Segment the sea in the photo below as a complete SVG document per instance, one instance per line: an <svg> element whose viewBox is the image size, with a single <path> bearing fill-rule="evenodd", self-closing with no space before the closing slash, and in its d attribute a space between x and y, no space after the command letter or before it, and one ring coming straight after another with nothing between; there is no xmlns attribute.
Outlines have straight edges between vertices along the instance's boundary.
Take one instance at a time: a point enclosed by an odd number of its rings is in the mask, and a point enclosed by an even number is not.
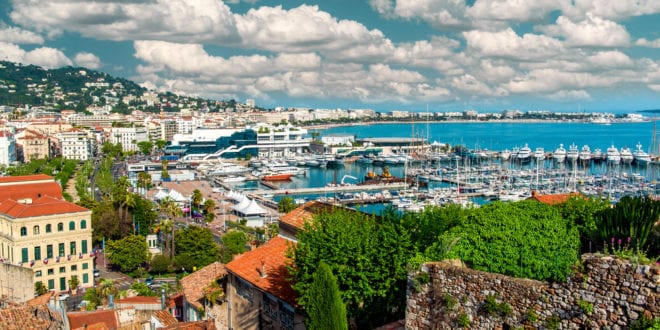
<svg viewBox="0 0 660 330"><path fill-rule="evenodd" d="M469 149L486 149L494 151L509 150L527 145L533 150L537 147L543 147L546 152L552 152L562 143L567 151L570 144L575 144L580 148L586 144L593 150L599 147L603 153L612 145L618 148L627 147L634 151L638 143L642 144L642 149L651 154L659 154L657 145L660 141L655 134L655 123L651 121L613 123L608 125L580 122L461 122L393 123L341 126L310 130L310 132L317 132L322 136L350 135L359 138L371 138L390 137L423 139L431 143L435 142L446 143L452 146L462 145ZM292 181L277 183L281 189L316 187L323 188L323 193L291 196L298 201L314 199L320 197L333 197L337 193L327 184L332 183L356 183L362 181L368 172L381 173L385 165L370 165L354 163L331 168L310 168L305 176L292 177ZM626 169L619 169L643 175L648 178L652 175L658 177L656 173L649 173L658 169L640 168L632 166ZM263 189L259 182L248 182L235 188L242 190ZM365 212L379 213L385 205L360 205ZM394 176L404 177L404 166L389 166L389 170ZM608 169L593 164L588 170L597 175ZM429 189L440 187L441 183L429 183ZM552 166L550 159L544 166ZM486 201L476 200L479 205ZM275 201L283 196L274 196Z"/></svg>

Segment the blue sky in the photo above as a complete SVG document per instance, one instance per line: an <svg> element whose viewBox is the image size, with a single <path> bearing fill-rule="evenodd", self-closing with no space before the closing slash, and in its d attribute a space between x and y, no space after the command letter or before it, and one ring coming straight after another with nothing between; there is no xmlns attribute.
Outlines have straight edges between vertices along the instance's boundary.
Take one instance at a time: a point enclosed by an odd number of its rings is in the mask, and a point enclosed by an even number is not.
<svg viewBox="0 0 660 330"><path fill-rule="evenodd" d="M506 109L568 111L604 111L621 112L660 108L660 0L549 0L535 1L513 0L340 0L313 2L309 1L126 0L0 0L0 55L2 59L51 68L70 65L87 67L130 79L149 88L216 99L254 100L263 107L370 108L377 110L456 111L471 109L486 112Z"/></svg>

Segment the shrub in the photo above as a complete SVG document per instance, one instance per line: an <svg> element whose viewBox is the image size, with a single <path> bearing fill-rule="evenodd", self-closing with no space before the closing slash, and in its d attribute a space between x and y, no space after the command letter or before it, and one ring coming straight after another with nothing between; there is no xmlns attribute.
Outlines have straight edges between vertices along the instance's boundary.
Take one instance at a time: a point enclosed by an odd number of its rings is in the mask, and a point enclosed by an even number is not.
<svg viewBox="0 0 660 330"><path fill-rule="evenodd" d="M506 302L502 302L498 303L497 300L497 295L493 294L487 296L485 301L484 308L488 315L493 316L497 316L504 317L508 316L512 314L512 309L510 305Z"/></svg>
<svg viewBox="0 0 660 330"><path fill-rule="evenodd" d="M457 304L457 300L447 293L445 293L443 299L446 307L450 310L454 308Z"/></svg>
<svg viewBox="0 0 660 330"><path fill-rule="evenodd" d="M554 330L559 329L560 321L561 321L559 317L556 315L551 316L546 322L546 328L552 330Z"/></svg>
<svg viewBox="0 0 660 330"><path fill-rule="evenodd" d="M591 315L593 311L593 305L592 303L585 300L581 300L581 298L578 302L578 305L581 309L583 313L587 315Z"/></svg>
<svg viewBox="0 0 660 330"><path fill-rule="evenodd" d="M464 328L468 328L470 324L469 316L465 313L461 313L457 318L457 322L460 327Z"/></svg>
<svg viewBox="0 0 660 330"><path fill-rule="evenodd" d="M431 259L438 260L442 257L459 258L474 269L530 279L564 281L571 270L571 266L578 261L580 244L578 230L559 215L558 210L550 206L531 200L514 203L496 202L471 211L466 220L441 235L437 242L448 242L459 239L449 252L443 244L436 243L427 249L425 253Z"/></svg>
<svg viewBox="0 0 660 330"><path fill-rule="evenodd" d="M538 316L536 312L533 308L530 308L525 315L525 320L528 322L533 324L534 323L538 320Z"/></svg>

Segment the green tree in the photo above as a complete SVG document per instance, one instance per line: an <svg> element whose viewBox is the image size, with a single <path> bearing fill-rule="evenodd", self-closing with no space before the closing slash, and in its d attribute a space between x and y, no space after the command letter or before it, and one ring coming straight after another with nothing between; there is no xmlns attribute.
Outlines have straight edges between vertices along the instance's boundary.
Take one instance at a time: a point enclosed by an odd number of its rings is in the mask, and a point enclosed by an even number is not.
<svg viewBox="0 0 660 330"><path fill-rule="evenodd" d="M406 261L413 255L409 235L398 226L390 222L380 222L373 215L338 208L318 215L304 225L304 229L298 233L299 242L291 254L293 262L289 270L295 280L294 289L300 294L298 302L305 309L310 303L309 287L313 281L313 275L321 261L326 262L337 277L340 290L347 307L347 314L359 322L358 327L371 328L404 317L407 276Z"/></svg>
<svg viewBox="0 0 660 330"><path fill-rule="evenodd" d="M297 207L293 198L291 197L286 196L286 197L281 198L279 202L278 203L278 211L282 213L287 213L293 210Z"/></svg>
<svg viewBox="0 0 660 330"><path fill-rule="evenodd" d="M73 275L68 281L69 287L71 291L76 291L80 284L80 282L78 278L77 275Z"/></svg>
<svg viewBox="0 0 660 330"><path fill-rule="evenodd" d="M154 144L150 141L141 141L137 143L137 146L142 154L145 155L150 155L153 149Z"/></svg>
<svg viewBox="0 0 660 330"><path fill-rule="evenodd" d="M215 203L212 199L208 199L204 201L203 208L204 212L205 220L208 223L213 221L215 217L215 213L214 212L216 204Z"/></svg>
<svg viewBox="0 0 660 330"><path fill-rule="evenodd" d="M136 226L136 233L145 236L152 231L155 222L158 217L158 213L155 209L155 204L151 201L136 194L134 194L135 201L134 205L132 209L132 217Z"/></svg>
<svg viewBox="0 0 660 330"><path fill-rule="evenodd" d="M159 139L155 141L155 146L158 151L161 152L163 151L167 144L167 141L160 139Z"/></svg>
<svg viewBox="0 0 660 330"><path fill-rule="evenodd" d="M150 262L150 272L153 273L161 274L167 272L169 267L172 263L172 261L166 255L160 254L155 256L154 256Z"/></svg>
<svg viewBox="0 0 660 330"><path fill-rule="evenodd" d="M627 238L631 238L630 247L643 251L647 249L653 228L658 221L660 216L660 201L651 198L647 196L641 197L624 196L613 208L609 208L600 213L601 219L598 224L598 238L601 242L605 242L615 239L627 240ZM657 250L651 255L658 255Z"/></svg>
<svg viewBox="0 0 660 330"><path fill-rule="evenodd" d="M48 292L48 288L46 287L42 281L37 281L35 284L35 294L39 296L44 294Z"/></svg>
<svg viewBox="0 0 660 330"><path fill-rule="evenodd" d="M166 213L170 220L169 225L165 224L162 220L161 224L170 228L162 228L164 229L169 229L171 235L170 237L171 241L170 250L171 255L171 259L174 260L175 254L175 233L174 231L175 227L174 225L176 217L183 215L181 209L178 205L173 199L167 197L160 201L160 210Z"/></svg>
<svg viewBox="0 0 660 330"><path fill-rule="evenodd" d="M151 290L145 283L141 282L135 282L133 283L132 283L130 288L135 291L136 291L138 296L154 296L157 294Z"/></svg>
<svg viewBox="0 0 660 330"><path fill-rule="evenodd" d="M246 251L246 245L248 241L248 237L243 231L234 230L229 232L222 236L222 262L227 263L231 261L235 255L240 254Z"/></svg>
<svg viewBox="0 0 660 330"><path fill-rule="evenodd" d="M464 222L470 211L458 205L453 204L442 207L428 207L419 213L413 213L409 212L404 214L401 218L401 226L408 232L415 247L415 251L423 252L430 246L437 241L438 236L450 229Z"/></svg>
<svg viewBox="0 0 660 330"><path fill-rule="evenodd" d="M108 297L111 295L115 296L119 292L113 280L109 279L101 279L98 286L96 288L96 295L99 301L107 302Z"/></svg>
<svg viewBox="0 0 660 330"><path fill-rule="evenodd" d="M111 263L120 267L122 271L126 272L134 270L143 263L148 262L148 249L146 241L144 237L140 235L131 235L119 240L113 241L109 241L107 245L107 257Z"/></svg>
<svg viewBox="0 0 660 330"><path fill-rule="evenodd" d="M199 209L200 204L201 205L203 198L203 196L200 190L199 189L195 189L192 193L191 198L191 202L193 206L194 204L194 209Z"/></svg>
<svg viewBox="0 0 660 330"><path fill-rule="evenodd" d="M215 242L212 232L207 228L196 226L188 226L187 228L181 229L176 232L177 239L176 243L177 257L185 260L190 265L200 268L217 261L220 254L220 248ZM177 264L179 264L179 259L177 259Z"/></svg>
<svg viewBox="0 0 660 330"><path fill-rule="evenodd" d="M606 199L580 196L573 196L563 203L554 206L559 209L560 214L577 228L580 234L582 244L582 252L589 252L590 242L596 243L593 247L600 246L598 234L598 226L600 219L600 214L605 210L611 207L610 203Z"/></svg>
<svg viewBox="0 0 660 330"><path fill-rule="evenodd" d="M313 276L313 281L309 288L309 294L310 298L309 303L305 308L307 316L305 319L306 328L312 330L344 330L348 329L348 325L346 313L346 307L341 299L341 294L339 290L336 277L333 275L329 266L322 261Z"/></svg>

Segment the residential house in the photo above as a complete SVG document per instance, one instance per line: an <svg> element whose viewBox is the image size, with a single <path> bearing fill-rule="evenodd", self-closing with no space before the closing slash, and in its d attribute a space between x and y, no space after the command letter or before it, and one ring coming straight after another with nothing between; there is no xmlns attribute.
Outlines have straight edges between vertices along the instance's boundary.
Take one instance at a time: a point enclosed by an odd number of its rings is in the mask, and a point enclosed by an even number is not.
<svg viewBox="0 0 660 330"><path fill-rule="evenodd" d="M94 144L95 140L89 137L87 132L77 129L73 129L66 132L62 132L57 135L60 141L61 154L63 158L77 160L83 162L93 158L96 148Z"/></svg>
<svg viewBox="0 0 660 330"><path fill-rule="evenodd" d="M92 232L90 210L66 201L62 197L62 187L50 176L41 174L28 176L0 177L0 258L5 262L27 268L34 272L33 284L40 281L46 285L49 290L66 291L70 289L69 280L76 276L82 288L93 286L93 272L94 256L91 252Z"/></svg>
<svg viewBox="0 0 660 330"><path fill-rule="evenodd" d="M61 314L50 309L47 304L31 305L23 305L0 309L0 329L7 330L45 329L65 329L65 323L62 318Z"/></svg>
<svg viewBox="0 0 660 330"><path fill-rule="evenodd" d="M227 275L227 271L224 264L218 262L214 262L182 278L180 282L183 290L183 309L182 318L184 322L197 321L207 319L212 319L218 329L224 329L228 328L228 304L225 298ZM214 301L208 301L211 296Z"/></svg>
<svg viewBox="0 0 660 330"><path fill-rule="evenodd" d="M35 159L43 159L52 157L54 154L54 148L53 144L54 142L49 135L45 134L38 130L28 129L23 131L17 139L17 142L20 146L22 157L20 157L23 161L28 162Z"/></svg>
<svg viewBox="0 0 660 330"><path fill-rule="evenodd" d="M572 197L584 196L579 193L569 193L559 194L539 195L536 191L532 191L532 196L528 199L532 199L548 205L552 205L564 203Z"/></svg>

